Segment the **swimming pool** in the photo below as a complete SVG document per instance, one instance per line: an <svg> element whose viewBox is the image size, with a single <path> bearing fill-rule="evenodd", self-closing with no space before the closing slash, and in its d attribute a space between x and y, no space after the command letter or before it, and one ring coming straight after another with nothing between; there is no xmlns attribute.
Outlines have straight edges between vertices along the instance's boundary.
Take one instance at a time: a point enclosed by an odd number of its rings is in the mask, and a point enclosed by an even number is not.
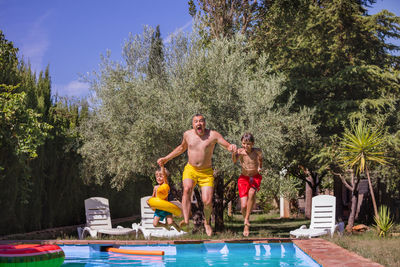
<svg viewBox="0 0 400 267"><path fill-rule="evenodd" d="M164 250L165 256L159 256L132 255L100 251L107 245L64 245L60 246L64 251L66 257L62 266L157 266L163 267L166 266L183 266L187 267L192 266L256 266L321 266L295 245L291 243L202 243L201 244L153 245L124 245L119 247L123 249L138 250Z"/></svg>

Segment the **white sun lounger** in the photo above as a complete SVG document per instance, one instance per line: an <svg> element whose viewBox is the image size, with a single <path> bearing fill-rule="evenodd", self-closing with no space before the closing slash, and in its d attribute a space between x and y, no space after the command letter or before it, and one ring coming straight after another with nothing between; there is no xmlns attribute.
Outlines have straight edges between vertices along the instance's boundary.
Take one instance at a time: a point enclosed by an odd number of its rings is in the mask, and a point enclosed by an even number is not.
<svg viewBox="0 0 400 267"><path fill-rule="evenodd" d="M163 227L154 227L153 224L154 212L147 203L147 200L152 196L146 196L141 198L141 221L139 224L133 223L131 228L136 231L136 235L141 232L145 238L149 239L152 237L162 237L171 238L185 234L187 233L183 231L178 231L172 226L170 230L168 230Z"/></svg>
<svg viewBox="0 0 400 267"><path fill-rule="evenodd" d="M312 211L310 228L308 228L304 225L297 229L289 232L291 236L295 236L297 238L302 237L306 237L310 238L328 234L330 234L332 238L337 226L335 218L336 212L336 199L334 196L326 195L319 195L312 198Z"/></svg>
<svg viewBox="0 0 400 267"><path fill-rule="evenodd" d="M78 234L79 239L83 239L88 234L94 238L102 234L113 235L127 235L133 233L136 231L130 228L124 228L118 225L117 228L112 228L110 212L108 199L100 197L93 197L85 200L86 226L77 228Z"/></svg>

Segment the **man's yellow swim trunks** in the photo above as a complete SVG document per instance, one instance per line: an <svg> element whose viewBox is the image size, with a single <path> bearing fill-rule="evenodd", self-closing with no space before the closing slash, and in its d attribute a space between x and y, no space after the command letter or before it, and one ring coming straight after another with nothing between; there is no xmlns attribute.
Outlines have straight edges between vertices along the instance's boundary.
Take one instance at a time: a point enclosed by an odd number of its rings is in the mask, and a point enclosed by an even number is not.
<svg viewBox="0 0 400 267"><path fill-rule="evenodd" d="M189 179L193 180L196 186L197 182L198 183L200 187L206 186L210 186L213 187L214 185L213 169L212 168L202 169L197 169L188 163L185 167L182 176L182 180Z"/></svg>

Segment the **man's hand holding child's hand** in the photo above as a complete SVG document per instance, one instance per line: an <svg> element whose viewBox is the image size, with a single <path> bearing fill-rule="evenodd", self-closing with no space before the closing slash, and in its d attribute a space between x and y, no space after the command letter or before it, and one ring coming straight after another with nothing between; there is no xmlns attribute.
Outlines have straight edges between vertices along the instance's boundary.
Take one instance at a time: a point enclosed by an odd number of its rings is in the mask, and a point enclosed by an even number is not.
<svg viewBox="0 0 400 267"><path fill-rule="evenodd" d="M228 151L232 153L236 153L237 149L237 146L234 144L230 144L228 147Z"/></svg>
<svg viewBox="0 0 400 267"><path fill-rule="evenodd" d="M247 154L245 149L244 148L240 148L237 150L237 154L240 155L246 155Z"/></svg>

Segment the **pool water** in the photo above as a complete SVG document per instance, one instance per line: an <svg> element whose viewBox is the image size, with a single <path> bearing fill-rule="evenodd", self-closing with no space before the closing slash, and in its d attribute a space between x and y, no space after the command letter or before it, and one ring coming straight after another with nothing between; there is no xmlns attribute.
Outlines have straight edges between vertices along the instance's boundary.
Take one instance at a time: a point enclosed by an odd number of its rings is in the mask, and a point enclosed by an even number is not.
<svg viewBox="0 0 400 267"><path fill-rule="evenodd" d="M200 244L164 245L128 245L120 246L121 249L138 250L164 250L165 256L155 256L133 255L110 252L102 252L101 247L106 245L67 245L59 246L65 251L65 259L62 266L156 266L164 267L165 266L182 266L186 267L197 266L215 266L213 267L223 266L320 266L310 257L292 243L262 243L258 244L248 243L204 243Z"/></svg>

